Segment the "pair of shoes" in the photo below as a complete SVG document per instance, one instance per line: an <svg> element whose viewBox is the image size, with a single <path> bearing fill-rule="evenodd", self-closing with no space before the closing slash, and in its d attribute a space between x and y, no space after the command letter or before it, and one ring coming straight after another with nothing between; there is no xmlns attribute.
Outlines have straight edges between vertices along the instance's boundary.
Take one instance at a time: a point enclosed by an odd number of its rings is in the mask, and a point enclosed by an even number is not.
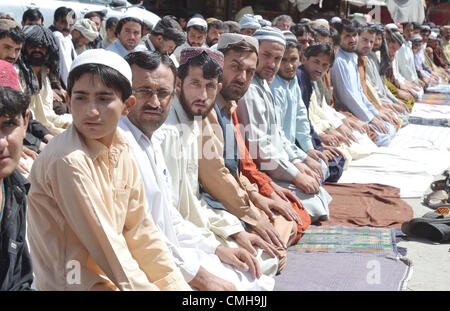
<svg viewBox="0 0 450 311"><path fill-rule="evenodd" d="M445 170L443 174L446 178L432 182L430 186L430 187L433 191L446 190L448 191L450 188L450 174L448 170Z"/></svg>
<svg viewBox="0 0 450 311"><path fill-rule="evenodd" d="M440 207L450 207L449 196L449 191L447 190L437 190L427 195L424 199L423 203L427 206L433 209L436 209Z"/></svg>
<svg viewBox="0 0 450 311"><path fill-rule="evenodd" d="M443 242L450 241L450 217L434 212L430 212L425 214L420 218L415 218L402 224L401 230L408 236L413 237L424 238L434 242Z"/></svg>

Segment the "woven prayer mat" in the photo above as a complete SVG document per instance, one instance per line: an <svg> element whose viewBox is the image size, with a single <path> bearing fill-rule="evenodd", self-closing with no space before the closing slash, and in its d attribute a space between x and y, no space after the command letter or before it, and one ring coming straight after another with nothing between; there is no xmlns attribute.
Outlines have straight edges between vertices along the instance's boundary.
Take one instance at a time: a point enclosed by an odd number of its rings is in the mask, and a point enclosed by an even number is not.
<svg viewBox="0 0 450 311"><path fill-rule="evenodd" d="M379 255L371 253L326 253L320 252L310 253L300 252L290 249L287 253L287 262L286 266L279 275L275 276L275 284L274 291L397 291L406 289L407 282L411 276L412 272L412 265L410 261L406 259L387 255Z"/></svg>
<svg viewBox="0 0 450 311"><path fill-rule="evenodd" d="M425 93L421 99L417 102L424 104L437 105L450 105L450 94L432 93Z"/></svg>
<svg viewBox="0 0 450 311"><path fill-rule="evenodd" d="M391 229L385 228L359 227L344 227L339 225L335 226L309 226L298 243L289 249L304 252L317 252L340 253L363 253L386 254L395 255L397 252L395 240Z"/></svg>

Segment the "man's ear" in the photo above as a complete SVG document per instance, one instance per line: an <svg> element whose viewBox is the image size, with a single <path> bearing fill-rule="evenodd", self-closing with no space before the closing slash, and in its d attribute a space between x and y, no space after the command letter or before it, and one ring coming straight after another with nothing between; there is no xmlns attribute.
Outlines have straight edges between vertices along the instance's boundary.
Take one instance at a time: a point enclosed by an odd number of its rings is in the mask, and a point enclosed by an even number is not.
<svg viewBox="0 0 450 311"><path fill-rule="evenodd" d="M30 114L30 110L28 109L27 109L25 114L24 121L24 137L26 136L26 132L28 127Z"/></svg>
<svg viewBox="0 0 450 311"><path fill-rule="evenodd" d="M122 116L127 116L136 103L136 97L133 95L132 95L126 99L124 103L125 105L124 110L122 112Z"/></svg>
<svg viewBox="0 0 450 311"><path fill-rule="evenodd" d="M222 83L218 83L217 92L220 93L223 87L223 84Z"/></svg>
<svg viewBox="0 0 450 311"><path fill-rule="evenodd" d="M69 109L69 113L73 113L71 111L71 100L69 95L66 91L65 93L65 100L67 105Z"/></svg>
<svg viewBox="0 0 450 311"><path fill-rule="evenodd" d="M179 97L181 92L181 80L178 76L176 79L176 89L177 97Z"/></svg>

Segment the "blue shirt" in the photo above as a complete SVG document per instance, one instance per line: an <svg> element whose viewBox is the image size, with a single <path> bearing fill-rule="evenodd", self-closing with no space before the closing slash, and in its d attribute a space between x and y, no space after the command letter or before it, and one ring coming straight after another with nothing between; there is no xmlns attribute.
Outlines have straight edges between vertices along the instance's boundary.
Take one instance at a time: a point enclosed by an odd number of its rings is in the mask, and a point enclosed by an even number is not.
<svg viewBox="0 0 450 311"><path fill-rule="evenodd" d="M311 139L310 130L311 132L307 109L302 98L302 92L298 83L297 76L290 80L285 80L277 74L270 86L274 99L274 103L279 109L281 115L280 120L283 120L282 124L282 128L288 140L295 145L296 139L302 149L298 151L301 155L300 160L303 161L308 155L304 152L314 149Z"/></svg>
<svg viewBox="0 0 450 311"><path fill-rule="evenodd" d="M112 44L108 46L107 50L109 50L118 54L123 57L130 53L122 44L119 39L116 39ZM146 46L138 45L130 52L134 52L147 50Z"/></svg>
<svg viewBox="0 0 450 311"><path fill-rule="evenodd" d="M334 63L331 69L331 79L333 86L333 94L337 103L349 109L356 117L365 122L370 122L378 113L374 106L370 103L363 92L358 70L358 57L356 53L343 51L340 47Z"/></svg>

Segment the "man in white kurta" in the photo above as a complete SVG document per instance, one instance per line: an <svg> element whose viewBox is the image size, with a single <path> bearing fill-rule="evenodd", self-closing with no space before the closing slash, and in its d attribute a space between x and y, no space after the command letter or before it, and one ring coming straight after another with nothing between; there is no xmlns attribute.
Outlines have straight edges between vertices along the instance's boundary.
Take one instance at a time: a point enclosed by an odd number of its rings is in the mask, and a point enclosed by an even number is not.
<svg viewBox="0 0 450 311"><path fill-rule="evenodd" d="M179 212L174 208L170 199L170 180L161 149L161 138L155 133L150 139L126 117L120 120L119 126L125 133L125 138L130 146L132 155L135 160L143 180L150 213L157 227L164 234L168 246L187 283L189 283L196 277L202 267L209 272L234 284L237 290L272 290L274 285L274 279L263 275L260 279L252 280L249 272L244 273L236 268L222 262L215 252L218 247L223 247L217 240L204 237L195 225L183 219Z"/></svg>

